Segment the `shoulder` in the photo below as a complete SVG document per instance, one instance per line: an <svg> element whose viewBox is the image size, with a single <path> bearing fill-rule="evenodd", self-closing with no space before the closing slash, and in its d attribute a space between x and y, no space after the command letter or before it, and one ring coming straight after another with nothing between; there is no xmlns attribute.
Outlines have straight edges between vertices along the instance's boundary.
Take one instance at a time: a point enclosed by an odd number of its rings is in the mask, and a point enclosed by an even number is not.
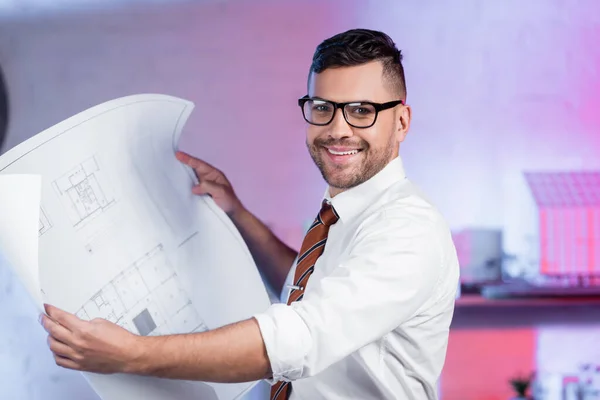
<svg viewBox="0 0 600 400"><path fill-rule="evenodd" d="M350 254L371 262L371 266L378 265L390 272L389 276L398 273L410 277L411 284L436 288L436 295L432 297L433 303L442 297L453 298L457 285L459 273L458 261L450 229L444 217L432 203L414 186L409 181L390 187L365 213L355 232Z"/></svg>
<svg viewBox="0 0 600 400"><path fill-rule="evenodd" d="M365 211L357 228L357 237L384 232L392 237L407 237L429 239L445 237L451 235L445 219L438 210L410 180L405 180L390 187L379 196Z"/></svg>

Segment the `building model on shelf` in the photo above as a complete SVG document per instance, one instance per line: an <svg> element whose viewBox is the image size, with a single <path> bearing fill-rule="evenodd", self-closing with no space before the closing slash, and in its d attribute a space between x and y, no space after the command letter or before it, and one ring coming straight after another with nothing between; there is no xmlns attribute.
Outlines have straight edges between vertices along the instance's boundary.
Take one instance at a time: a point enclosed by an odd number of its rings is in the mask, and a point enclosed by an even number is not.
<svg viewBox="0 0 600 400"><path fill-rule="evenodd" d="M538 208L539 228L540 274L550 277L569 280L573 286L586 286L600 284L600 171L581 172L526 173L525 178Z"/></svg>

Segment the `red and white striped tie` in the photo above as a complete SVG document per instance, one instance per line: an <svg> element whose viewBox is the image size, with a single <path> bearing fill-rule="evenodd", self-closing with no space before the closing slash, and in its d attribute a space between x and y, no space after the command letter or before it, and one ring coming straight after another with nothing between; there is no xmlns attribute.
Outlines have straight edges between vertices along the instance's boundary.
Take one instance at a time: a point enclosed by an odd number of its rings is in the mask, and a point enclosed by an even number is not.
<svg viewBox="0 0 600 400"><path fill-rule="evenodd" d="M323 201L321 209L315 220L308 230L304 238L296 265L294 284L295 288L290 293L287 304L302 300L304 294L303 290L314 270L314 265L323 252L329 231L329 227L337 221L339 217L331 205L327 202ZM288 399L291 393L291 382L280 381L273 385L271 391L271 400L284 400Z"/></svg>

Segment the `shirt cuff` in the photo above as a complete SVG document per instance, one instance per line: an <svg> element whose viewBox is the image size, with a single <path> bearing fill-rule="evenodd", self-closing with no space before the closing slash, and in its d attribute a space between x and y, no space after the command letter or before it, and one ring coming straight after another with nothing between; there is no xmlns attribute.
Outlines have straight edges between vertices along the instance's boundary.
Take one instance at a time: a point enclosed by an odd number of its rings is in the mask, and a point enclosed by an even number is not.
<svg viewBox="0 0 600 400"><path fill-rule="evenodd" d="M266 379L271 384L281 381L292 381L302 377L307 356L312 346L312 340L310 332L304 321L293 308L285 304L272 304L264 313L253 315L258 323L266 349L273 375L272 379Z"/></svg>

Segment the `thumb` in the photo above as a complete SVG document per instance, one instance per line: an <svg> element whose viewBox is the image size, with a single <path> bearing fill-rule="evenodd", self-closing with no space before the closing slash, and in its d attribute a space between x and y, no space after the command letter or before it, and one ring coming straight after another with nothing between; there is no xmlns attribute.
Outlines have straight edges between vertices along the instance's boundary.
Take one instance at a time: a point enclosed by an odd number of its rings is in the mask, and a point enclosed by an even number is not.
<svg viewBox="0 0 600 400"><path fill-rule="evenodd" d="M65 327L70 330L77 327L81 322L81 320L73 314L67 312L63 310L48 304L44 304L45 310L48 316L52 319Z"/></svg>
<svg viewBox="0 0 600 400"><path fill-rule="evenodd" d="M202 181L196 185L192 188L192 192L197 195L208 195L213 196L223 190L222 186L212 181Z"/></svg>

